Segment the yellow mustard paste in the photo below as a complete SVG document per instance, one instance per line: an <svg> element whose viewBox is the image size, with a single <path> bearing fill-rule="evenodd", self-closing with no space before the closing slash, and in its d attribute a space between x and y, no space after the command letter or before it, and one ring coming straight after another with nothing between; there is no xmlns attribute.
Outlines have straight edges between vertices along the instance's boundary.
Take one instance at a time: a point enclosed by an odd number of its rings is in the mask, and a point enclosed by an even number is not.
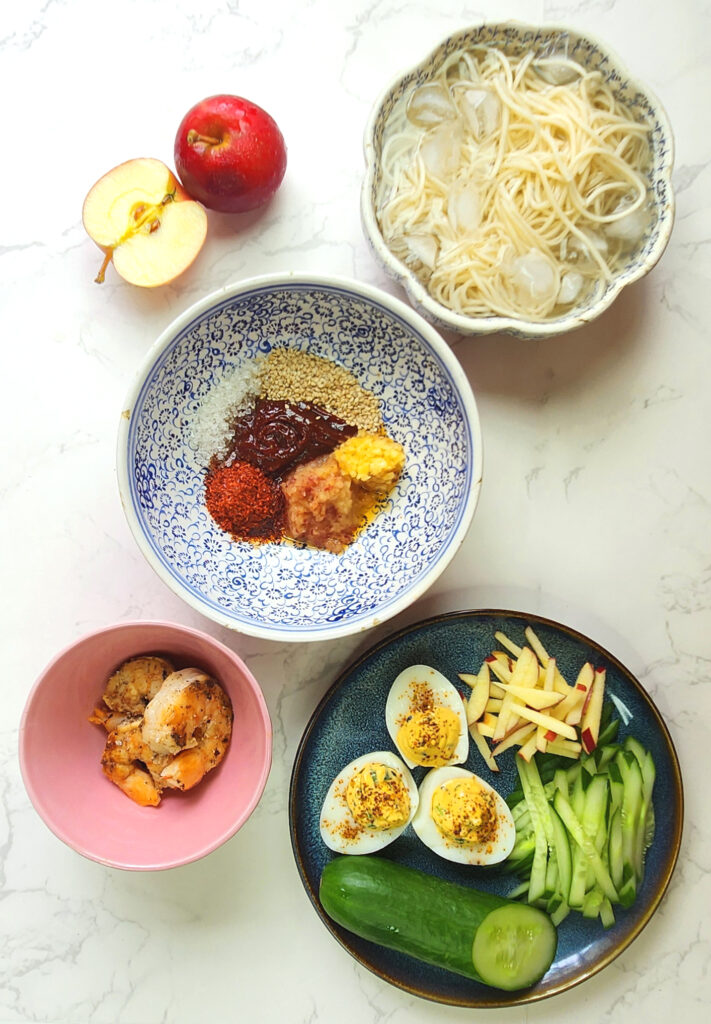
<svg viewBox="0 0 711 1024"><path fill-rule="evenodd" d="M460 736L460 719L454 711L444 706L411 712L398 730L397 743L399 748L409 760L419 765L430 767L442 766L450 763L455 751Z"/></svg>
<svg viewBox="0 0 711 1024"><path fill-rule="evenodd" d="M458 843L487 843L494 840L497 832L497 816L494 796L473 778L458 778L447 781L433 792L431 811L433 821L443 836Z"/></svg>
<svg viewBox="0 0 711 1024"><path fill-rule="evenodd" d="M368 763L358 772L354 774L348 784L346 792L346 802L356 822L361 826L380 830L399 827L407 823L410 812L410 799L409 792L402 775L391 767L378 763Z"/></svg>

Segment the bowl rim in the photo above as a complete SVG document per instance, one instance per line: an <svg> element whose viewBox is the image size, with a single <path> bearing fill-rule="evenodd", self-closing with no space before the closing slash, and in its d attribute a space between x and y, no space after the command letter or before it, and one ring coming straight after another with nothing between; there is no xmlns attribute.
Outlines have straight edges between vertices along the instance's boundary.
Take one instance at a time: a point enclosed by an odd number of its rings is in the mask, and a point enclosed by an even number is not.
<svg viewBox="0 0 711 1024"><path fill-rule="evenodd" d="M366 170L360 191L360 215L364 234L378 262L405 291L416 309L431 322L443 329L455 331L464 336L473 336L506 333L525 339L537 339L563 335L596 319L607 310L625 287L636 282L653 269L667 247L675 219L675 199L672 183L675 146L671 124L661 101L647 85L631 73L627 65L609 45L595 34L558 23L533 24L513 19L500 21L493 19L477 22L447 35L422 58L393 76L377 97L370 111L364 130L363 145ZM377 120L384 102L401 81L429 63L448 42L466 38L470 33L484 29L514 29L521 33L542 31L569 35L591 43L605 55L627 82L647 99L663 129L666 146L666 157L659 166L660 177L666 183L669 199L666 212L660 217L657 240L643 262L624 280L613 280L608 292L588 309L551 323L541 323L514 317L492 316L472 318L449 309L436 301L410 269L394 256L384 240L370 199L376 168L373 137Z"/></svg>
<svg viewBox="0 0 711 1024"><path fill-rule="evenodd" d="M404 301L375 286L343 276L290 272L261 275L225 285L192 304L175 318L161 333L143 358L124 401L119 424L116 453L116 468L120 500L131 532L141 552L162 581L192 608L223 627L243 634L281 642L310 642L335 639L365 631L395 616L411 605L429 589L455 556L466 536L479 500L483 473L483 444L477 404L469 381L457 357L435 327ZM354 621L299 630L286 626L266 626L249 622L236 622L231 616L194 596L163 566L145 537L132 500L127 458L131 417L147 377L176 334L215 305L258 289L286 288L291 286L335 289L369 300L385 308L404 321L425 339L452 379L471 435L475 461L472 484L462 507L462 513L445 551L416 583L406 589L383 610L374 609Z"/></svg>
<svg viewBox="0 0 711 1024"><path fill-rule="evenodd" d="M245 824L261 800L272 766L273 752L273 729L267 704L259 682L239 655L210 634L195 628L166 620L128 620L99 627L83 634L66 644L54 655L37 676L27 696L20 720L18 738L18 758L23 784L34 809L52 833L68 847L88 859L108 867L134 871L150 871L167 870L194 862L213 852L234 836ZM151 863L130 863L99 856L72 837L50 817L42 794L35 786L26 748L29 719L46 679L61 660L77 647L102 635L133 630L137 627L169 629L181 635L205 641L236 664L255 698L264 732L266 754L256 786L246 806L234 822L224 829L214 838L186 857Z"/></svg>

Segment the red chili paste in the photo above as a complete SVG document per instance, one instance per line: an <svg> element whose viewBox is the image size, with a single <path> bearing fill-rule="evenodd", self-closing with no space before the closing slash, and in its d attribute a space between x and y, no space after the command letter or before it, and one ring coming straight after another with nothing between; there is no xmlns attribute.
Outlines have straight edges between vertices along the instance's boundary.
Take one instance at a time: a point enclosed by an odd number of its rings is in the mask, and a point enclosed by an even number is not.
<svg viewBox="0 0 711 1024"><path fill-rule="evenodd" d="M233 426L234 436L229 455L225 461L228 465L235 461L246 462L258 467L268 476L280 478L297 466L331 452L345 440L357 433L357 428L312 403L290 403L283 401L259 399L251 413L236 420Z"/></svg>

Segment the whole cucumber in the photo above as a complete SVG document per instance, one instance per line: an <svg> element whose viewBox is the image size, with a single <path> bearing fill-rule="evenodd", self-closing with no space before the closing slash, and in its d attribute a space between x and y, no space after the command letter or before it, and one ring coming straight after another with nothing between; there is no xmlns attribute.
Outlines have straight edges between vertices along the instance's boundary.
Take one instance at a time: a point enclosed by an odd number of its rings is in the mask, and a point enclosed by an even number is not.
<svg viewBox="0 0 711 1024"><path fill-rule="evenodd" d="M325 911L335 922L363 938L489 985L510 990L529 987L547 971L555 955L557 935L549 917L541 911L502 897L445 881L418 870L376 856L341 856L329 862L323 870L320 886L320 900Z"/></svg>

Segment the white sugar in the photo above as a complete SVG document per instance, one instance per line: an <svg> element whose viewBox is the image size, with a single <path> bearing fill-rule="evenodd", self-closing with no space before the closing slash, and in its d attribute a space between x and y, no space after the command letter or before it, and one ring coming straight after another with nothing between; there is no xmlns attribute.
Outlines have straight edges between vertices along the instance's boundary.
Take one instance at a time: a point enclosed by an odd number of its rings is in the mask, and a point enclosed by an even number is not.
<svg viewBox="0 0 711 1024"><path fill-rule="evenodd" d="M196 448L198 457L207 465L214 454L223 457L227 454L229 441L232 433L231 426L235 418L249 412L260 392L263 356L244 360L215 384L203 401L198 410L192 426L192 441Z"/></svg>

